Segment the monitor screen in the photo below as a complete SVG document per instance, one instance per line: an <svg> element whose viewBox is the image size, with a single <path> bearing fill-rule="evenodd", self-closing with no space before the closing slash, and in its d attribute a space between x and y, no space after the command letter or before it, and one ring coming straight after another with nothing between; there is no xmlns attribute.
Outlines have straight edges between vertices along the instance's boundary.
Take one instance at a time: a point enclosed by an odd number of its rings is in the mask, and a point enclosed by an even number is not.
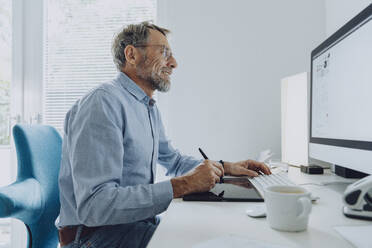
<svg viewBox="0 0 372 248"><path fill-rule="evenodd" d="M372 14L371 5L363 11L314 50L311 57L311 101L310 124L310 137L309 156L332 163L343 165L363 172L372 173ZM367 164L356 164L354 160L367 156L364 160ZM347 155L354 156L351 160L339 158Z"/></svg>
<svg viewBox="0 0 372 248"><path fill-rule="evenodd" d="M372 141L372 33L372 22L370 18L368 22L333 46L323 51L313 59L313 99L312 137L325 138L344 140Z"/></svg>

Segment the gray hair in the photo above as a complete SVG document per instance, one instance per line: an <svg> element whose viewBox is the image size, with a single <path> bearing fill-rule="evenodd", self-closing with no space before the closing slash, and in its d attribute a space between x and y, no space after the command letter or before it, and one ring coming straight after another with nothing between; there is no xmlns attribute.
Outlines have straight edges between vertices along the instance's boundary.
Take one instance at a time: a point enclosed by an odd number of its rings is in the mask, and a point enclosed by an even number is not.
<svg viewBox="0 0 372 248"><path fill-rule="evenodd" d="M148 39L149 35L149 29L157 30L165 36L170 32L168 29L162 28L151 23L147 21L136 24L131 24L124 27L119 33L115 35L112 46L112 50L113 60L118 70L121 71L126 62L125 53L124 55L124 50L129 44L134 46L139 45L143 45L147 44Z"/></svg>

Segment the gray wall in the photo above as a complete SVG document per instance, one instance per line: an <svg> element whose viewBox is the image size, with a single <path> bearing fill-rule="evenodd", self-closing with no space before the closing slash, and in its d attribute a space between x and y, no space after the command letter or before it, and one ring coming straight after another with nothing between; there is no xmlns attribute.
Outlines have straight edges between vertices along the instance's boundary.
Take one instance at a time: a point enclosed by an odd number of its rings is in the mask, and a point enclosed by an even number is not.
<svg viewBox="0 0 372 248"><path fill-rule="evenodd" d="M309 70L310 53L325 37L325 0L254 0L237 0L233 1L215 0L158 0L159 7L157 23L171 29L173 33L170 42L179 66L172 75L172 90L167 94L160 93L158 103L162 112L168 135L173 140L173 145L184 153L200 157L197 150L200 145L212 159L221 159L233 161L255 157L260 150L270 148L280 157L280 79L286 76Z"/></svg>

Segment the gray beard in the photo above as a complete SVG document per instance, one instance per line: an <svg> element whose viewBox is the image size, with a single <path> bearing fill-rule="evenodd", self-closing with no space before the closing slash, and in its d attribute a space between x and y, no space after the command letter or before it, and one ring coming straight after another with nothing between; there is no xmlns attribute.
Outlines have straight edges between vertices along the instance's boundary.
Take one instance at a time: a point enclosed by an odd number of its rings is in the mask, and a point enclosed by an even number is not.
<svg viewBox="0 0 372 248"><path fill-rule="evenodd" d="M149 73L148 74L144 68L145 68L145 64L143 63L137 70L137 76L142 79L143 79L148 82L150 87L154 90L157 90L161 92L168 92L170 89L170 82L171 81L162 79L160 76L153 72Z"/></svg>
<svg viewBox="0 0 372 248"><path fill-rule="evenodd" d="M152 88L152 89L157 90L161 92L168 92L170 89L170 81L167 81L161 78L157 75L152 75L151 77L147 78L147 80Z"/></svg>

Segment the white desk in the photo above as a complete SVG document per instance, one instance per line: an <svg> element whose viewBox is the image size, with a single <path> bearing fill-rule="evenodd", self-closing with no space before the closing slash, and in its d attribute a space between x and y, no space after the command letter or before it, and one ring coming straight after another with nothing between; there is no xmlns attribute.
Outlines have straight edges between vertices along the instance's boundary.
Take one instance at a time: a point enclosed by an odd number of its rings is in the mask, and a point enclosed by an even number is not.
<svg viewBox="0 0 372 248"><path fill-rule="evenodd" d="M186 202L179 199L173 200L167 211L163 215L162 219L148 246L150 248L157 248L174 247L179 248L186 247L190 247L210 239L214 239L226 235L233 234L248 239L291 247L335 247L340 248L353 246L343 239L333 228L334 226L355 225L371 225L372 222L347 218L342 214L342 193L347 185L345 184L338 184L325 186L305 185L302 186L321 198L313 206L309 221L309 225L307 231L294 233L277 231L270 228L266 218L256 219L247 216L245 212L248 206L255 203L240 202L236 203L232 202ZM290 168L289 173L289 178L297 184L327 182L335 180L346 180L327 172L323 175L308 175L300 172L299 168Z"/></svg>

